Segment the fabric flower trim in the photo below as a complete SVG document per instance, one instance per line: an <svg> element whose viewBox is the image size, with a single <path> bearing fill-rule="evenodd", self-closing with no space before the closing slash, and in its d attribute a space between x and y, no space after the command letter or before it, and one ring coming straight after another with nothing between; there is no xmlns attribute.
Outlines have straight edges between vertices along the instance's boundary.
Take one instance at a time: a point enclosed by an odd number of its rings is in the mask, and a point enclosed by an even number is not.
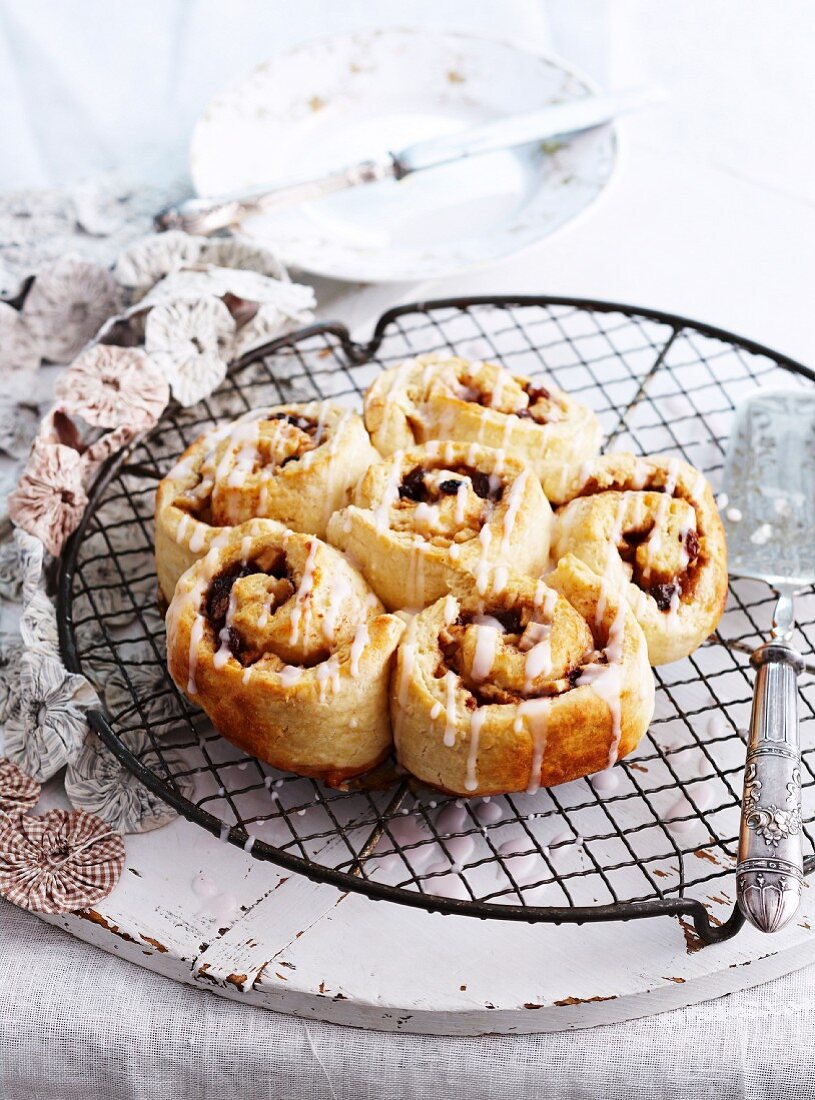
<svg viewBox="0 0 815 1100"><path fill-rule="evenodd" d="M170 385L174 397L184 406L193 405L213 391L225 379L227 367L225 350L234 334L235 323L226 306L217 297L207 297L194 301L181 301L154 307L148 316L145 329L145 344L147 352L162 370Z"/></svg>
<svg viewBox="0 0 815 1100"><path fill-rule="evenodd" d="M123 833L145 832L164 826L177 817L177 812L159 796L153 793L119 762L97 737L92 735L86 741L80 756L68 768L65 780L65 791L73 806L93 812L114 828ZM122 740L128 749L151 771L162 771L162 763L147 734L139 730L123 734ZM192 778L186 777L179 782L180 794L189 798L193 790ZM174 768L181 763L171 750L163 749L162 754L167 765Z"/></svg>
<svg viewBox="0 0 815 1100"><path fill-rule="evenodd" d="M205 238L189 235L179 230L171 230L166 232L150 235L134 243L119 255L113 272L120 285L136 293L136 297L146 292L167 274L191 266L197 262Z"/></svg>
<svg viewBox="0 0 815 1100"><path fill-rule="evenodd" d="M58 556L66 539L79 523L88 501L83 484L83 467L80 455L69 446L39 441L34 444L31 456L17 488L8 496L9 517L15 524L40 539L51 554Z"/></svg>
<svg viewBox="0 0 815 1100"><path fill-rule="evenodd" d="M69 257L64 257L40 270L23 304L22 315L28 330L38 343L41 353L46 359L60 363L68 362L93 338L107 319L118 311L121 305L121 295L113 276L104 268L94 263Z"/></svg>
<svg viewBox="0 0 815 1100"><path fill-rule="evenodd" d="M25 812L32 808L38 801L41 789L40 784L30 777L26 775L8 758L0 758L0 822L4 821L2 816L20 812Z"/></svg>
<svg viewBox="0 0 815 1100"><path fill-rule="evenodd" d="M19 706L7 721L5 750L9 758L28 775L43 783L81 753L88 727L85 712L88 708L99 705L97 694L83 676L68 673L56 657L41 653L24 652L21 665Z"/></svg>
<svg viewBox="0 0 815 1100"><path fill-rule="evenodd" d="M0 638L0 724L5 722L19 709L20 689L20 678L22 663L23 646L18 638L3 634Z"/></svg>
<svg viewBox="0 0 815 1100"><path fill-rule="evenodd" d="M136 433L154 427L169 400L169 387L162 373L141 349L102 345L96 345L84 351L56 381L54 392L64 412L81 417L87 424L110 429L128 426Z"/></svg>
<svg viewBox="0 0 815 1100"><path fill-rule="evenodd" d="M83 811L68 812L57 808L40 817L21 815L11 816L0 829L0 894L16 905L35 912L54 914L76 911L96 903L108 895L119 880L125 864L125 850L122 838L107 823Z"/></svg>

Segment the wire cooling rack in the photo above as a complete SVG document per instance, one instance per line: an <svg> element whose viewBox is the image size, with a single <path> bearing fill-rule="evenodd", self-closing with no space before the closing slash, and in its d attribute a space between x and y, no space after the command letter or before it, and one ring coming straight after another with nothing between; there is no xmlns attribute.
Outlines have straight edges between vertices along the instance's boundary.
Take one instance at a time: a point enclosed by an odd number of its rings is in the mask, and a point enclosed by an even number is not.
<svg viewBox="0 0 815 1100"><path fill-rule="evenodd" d="M220 391L190 410L171 407L153 432L107 466L94 487L86 513L62 560L59 591L61 643L68 668L84 672L98 687L106 710L90 712L91 725L124 766L183 815L255 856L347 890L431 910L522 921L574 922L675 915L707 943L733 936L743 922L732 901L740 799L752 686L748 655L768 633L775 598L761 583L734 581L719 632L691 657L658 670L655 720L637 750L607 775L529 794L469 800L447 798L393 773L376 785L341 791L273 769L231 746L177 690L166 672L164 623L156 602L153 511L156 484L188 444L213 425L264 404L326 398L359 408L364 390L382 368L415 354L440 350L492 361L565 390L594 409L604 429L606 449L677 453L705 472L717 488L733 405L757 386L811 387L815 374L781 355L729 334L676 316L601 302L554 298L449 299L403 307L383 314L368 345L354 344L341 324L319 324L269 345L236 363ZM800 686L807 874L812 872L815 680L805 675ZM796 644L805 657L815 653L815 589L800 599Z"/></svg>

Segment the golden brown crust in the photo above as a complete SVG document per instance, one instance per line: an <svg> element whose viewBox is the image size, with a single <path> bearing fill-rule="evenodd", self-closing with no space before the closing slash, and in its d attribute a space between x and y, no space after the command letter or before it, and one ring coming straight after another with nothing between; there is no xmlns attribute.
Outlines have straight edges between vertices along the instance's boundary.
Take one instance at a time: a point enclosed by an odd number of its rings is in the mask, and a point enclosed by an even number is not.
<svg viewBox="0 0 815 1100"><path fill-rule="evenodd" d="M525 465L494 450L473 444L434 442L398 453L370 468L354 494L354 503L331 518L328 527L328 541L350 554L388 610L423 607L445 594L452 579L463 573L473 574L481 590L502 588L509 566L536 575L546 566L551 510L537 479Z"/></svg>
<svg viewBox="0 0 815 1100"><path fill-rule="evenodd" d="M179 689L204 710L225 738L273 766L333 782L364 772L381 761L390 751L391 734L387 702L391 660L404 624L384 611L361 577L339 553L313 536L290 532L274 521L256 520L235 528L221 548L212 548L179 579L167 616L168 668Z"/></svg>
<svg viewBox="0 0 815 1100"><path fill-rule="evenodd" d="M434 354L420 356L381 373L370 387L365 398L365 422L375 447L383 456L435 439L452 439L500 449L529 465L541 481L548 500L558 503L577 467L598 455L601 436L599 424L592 411L564 393L542 387L524 376L514 375L493 363L473 362L456 357Z"/></svg>
<svg viewBox="0 0 815 1100"><path fill-rule="evenodd" d="M324 537L327 522L332 512L346 503L351 491L371 463L378 460L359 415L327 401L284 405L254 411L228 425L208 432L188 447L175 467L159 484L156 501L156 558L160 587L169 601L178 577L232 527L253 518L272 518L295 530Z"/></svg>
<svg viewBox="0 0 815 1100"><path fill-rule="evenodd" d="M724 531L710 486L701 473L685 462L665 456L639 457L621 452L603 456L585 468L572 487L569 501L556 511L551 553L555 560L566 552L574 553L615 588L624 592L646 636L651 663L657 666L691 654L717 626L727 599L727 561Z"/></svg>
<svg viewBox="0 0 815 1100"><path fill-rule="evenodd" d="M391 685L391 704L398 761L427 784L464 796L491 795L556 785L602 770L635 749L653 714L654 684L642 631L625 602L620 602L584 564L570 554L543 583L513 574L502 597L485 602L462 579L452 593L417 615L398 649L396 670Z"/></svg>

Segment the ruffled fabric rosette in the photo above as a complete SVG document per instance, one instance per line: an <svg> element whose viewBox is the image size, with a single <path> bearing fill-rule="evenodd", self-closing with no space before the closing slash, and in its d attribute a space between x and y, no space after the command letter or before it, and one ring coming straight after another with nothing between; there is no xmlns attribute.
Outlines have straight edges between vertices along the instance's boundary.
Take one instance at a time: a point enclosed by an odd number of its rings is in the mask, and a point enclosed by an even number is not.
<svg viewBox="0 0 815 1100"><path fill-rule="evenodd" d="M0 823L4 822L5 818L17 813L25 813L34 807L39 799L41 787L39 783L24 773L8 758L0 757Z"/></svg>
<svg viewBox="0 0 815 1100"><path fill-rule="evenodd" d="M57 556L87 507L87 488L104 460L130 443L136 434L153 428L172 395L183 407L193 405L211 393L225 378L228 363L312 317L313 289L292 283L275 257L264 249L225 238L210 240L173 231L143 238L120 254L112 274L89 261L62 257L40 272L18 310L0 302L0 332L10 350L0 352L0 363L10 356L18 382L12 396L0 399L0 450L21 458L35 441L17 488L7 498L11 522L40 538L50 553ZM31 378L41 359L61 361L78 356L56 382L56 405L39 425Z"/></svg>
<svg viewBox="0 0 815 1100"><path fill-rule="evenodd" d="M121 836L105 822L81 810L71 812L55 809L42 816L20 815L9 817L0 825L0 894L22 908L46 914L58 914L84 909L107 896L119 880L125 864L125 849Z"/></svg>
<svg viewBox="0 0 815 1100"><path fill-rule="evenodd" d="M145 237L121 252L112 271L89 256L58 249L32 278L5 281L0 271L0 356L0 368L8 383L0 401L0 452L27 464L0 480L0 520L6 511L15 528L13 541L0 544L0 602L22 603L18 635L0 631L0 720L5 726L4 758L0 762L0 892L19 905L43 912L66 912L94 903L111 890L123 868L124 849L118 833L156 829L177 815L126 771L89 730L86 711L102 704L86 677L68 673L60 660L56 612L46 589L47 555L58 556L87 508L89 486L103 462L156 424L171 398L187 407L207 396L225 378L228 363L311 318L315 298L310 288L291 283L283 267L269 251L226 238L208 240L175 232ZM79 188L74 195L70 223L83 226L83 241L121 233L122 196L116 189ZM148 671L143 682L119 683L108 664L96 668L89 657L88 672L98 675L109 708L126 707L136 690L151 721L161 721L168 704L165 698L153 699ZM66 768L66 790L77 812L53 811L39 818L26 814L39 798L39 785ZM42 417L39 364L72 361L54 384L54 406ZM158 750L143 731L125 735L132 752L150 767L158 768L170 749ZM50 201L37 226L67 224L62 207ZM23 259L26 242L14 239Z"/></svg>
<svg viewBox="0 0 815 1100"><path fill-rule="evenodd" d="M121 833L139 833L159 828L177 817L176 811L139 781L102 743L95 735L87 738L80 756L66 769L65 792L74 807L92 812ZM139 730L124 734L122 739L127 748L150 770L161 770L162 763L147 733ZM171 749L162 748L164 763L174 771L180 770L180 762ZM192 795L193 783L191 777L178 780L180 793L185 797Z"/></svg>
<svg viewBox="0 0 815 1100"><path fill-rule="evenodd" d="M84 676L68 673L57 656L25 652L22 656L19 700L14 712L6 721L5 750L9 758L26 774L43 783L80 755L88 728L86 710L99 704L96 693Z"/></svg>

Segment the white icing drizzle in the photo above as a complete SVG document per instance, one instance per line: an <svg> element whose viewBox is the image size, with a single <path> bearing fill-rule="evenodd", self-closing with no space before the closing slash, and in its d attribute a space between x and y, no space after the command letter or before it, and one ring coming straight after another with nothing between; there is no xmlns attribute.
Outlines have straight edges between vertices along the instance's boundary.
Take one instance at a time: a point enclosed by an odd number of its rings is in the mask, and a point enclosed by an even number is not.
<svg viewBox="0 0 815 1100"><path fill-rule="evenodd" d="M316 667L316 677L319 687L319 696L320 702L324 702L330 687L334 691L338 690L340 670L338 657L333 655Z"/></svg>
<svg viewBox="0 0 815 1100"><path fill-rule="evenodd" d="M350 580L344 571L338 570L331 579L328 603L322 624L323 634L328 644L335 643L337 622L344 602L353 596L353 589Z"/></svg>
<svg viewBox="0 0 815 1100"><path fill-rule="evenodd" d="M176 544L183 545L189 527L192 519L188 513L184 512L179 521L176 536Z"/></svg>
<svg viewBox="0 0 815 1100"><path fill-rule="evenodd" d="M301 619L302 621L309 607L308 598L313 588L314 580L315 559L319 543L317 539L312 539L309 544L309 550L304 567L302 579L295 596L295 605L292 611L290 640L291 644L295 644L299 636Z"/></svg>
<svg viewBox="0 0 815 1100"><path fill-rule="evenodd" d="M606 548L606 555L595 616L595 626L600 627L605 614L615 560L615 553L622 536L622 525L628 498L627 493L621 492L618 499L613 526Z"/></svg>
<svg viewBox="0 0 815 1100"><path fill-rule="evenodd" d="M506 553L509 549L512 535L519 510L523 499L523 495L529 472L525 469L513 481L508 494L506 511L504 515L503 524L502 552Z"/></svg>
<svg viewBox="0 0 815 1100"><path fill-rule="evenodd" d="M257 446L259 435L259 423L256 421L244 426L244 431L239 434L237 438L233 438L231 442L240 444L232 466L226 478L226 486L231 487L240 487L244 485L258 458L258 451Z"/></svg>
<svg viewBox="0 0 815 1100"><path fill-rule="evenodd" d="M593 787L598 791L609 792L616 790L619 786L619 776L617 771L610 767L591 776L591 782Z"/></svg>
<svg viewBox="0 0 815 1100"><path fill-rule="evenodd" d="M292 687L300 680L304 673L303 667L295 666L286 664L281 668L279 673L281 684L285 689Z"/></svg>
<svg viewBox="0 0 815 1100"><path fill-rule="evenodd" d="M199 553L204 547L208 530L212 530L205 523L197 522L188 543L189 550L193 553Z"/></svg>
<svg viewBox="0 0 815 1100"><path fill-rule="evenodd" d="M495 372L495 378L491 396L490 407L494 409L499 407L503 390L511 377L507 371L500 369Z"/></svg>
<svg viewBox="0 0 815 1100"><path fill-rule="evenodd" d="M230 591L227 613L224 625L219 633L219 639L220 645L213 657L213 667L217 670L222 669L232 655L229 645L230 631L236 609L236 598L233 587Z"/></svg>
<svg viewBox="0 0 815 1100"><path fill-rule="evenodd" d="M504 626L496 617L486 614L479 614L472 617L472 622L476 625L489 627L502 634L506 632Z"/></svg>
<svg viewBox="0 0 815 1100"><path fill-rule="evenodd" d="M608 757L608 767L612 767L617 761L619 745L621 737L621 678L624 637L627 609L625 600L621 599L614 619L609 629L607 644L604 651L607 659L607 664L596 663L584 665L576 686L590 685L593 690L608 706L612 722L612 733Z"/></svg>
<svg viewBox="0 0 815 1100"><path fill-rule="evenodd" d="M252 666L247 666L243 671L241 679L242 684L245 686L248 684L251 677L252 671Z"/></svg>
<svg viewBox="0 0 815 1100"><path fill-rule="evenodd" d="M650 464L646 461L639 457L635 459L633 475L632 473L631 484L633 489L639 491L643 489L647 482L651 469Z"/></svg>
<svg viewBox="0 0 815 1100"><path fill-rule="evenodd" d="M413 539L409 561L406 585L410 606L420 607L424 606L425 590L425 568L424 555L426 544L421 535L416 534Z"/></svg>
<svg viewBox="0 0 815 1100"><path fill-rule="evenodd" d="M464 522L468 494L466 481L461 481L456 492L456 501L455 520L456 524L460 526Z"/></svg>
<svg viewBox="0 0 815 1100"><path fill-rule="evenodd" d="M416 523L424 526L431 531L436 527L439 519L439 509L438 505L430 504L423 502L419 502L416 506L414 513Z"/></svg>
<svg viewBox="0 0 815 1100"><path fill-rule="evenodd" d="M486 679L492 670L495 658L498 635L498 631L492 625L480 624L473 624L476 632L476 639L472 665L472 677L478 683Z"/></svg>
<svg viewBox="0 0 815 1100"><path fill-rule="evenodd" d="M470 726L470 739L466 767L465 789L469 791L474 791L478 788L477 771L477 760L480 734L488 713L485 708L478 708L471 713Z"/></svg>
<svg viewBox="0 0 815 1100"><path fill-rule="evenodd" d="M676 484L679 468L679 463L677 459L672 457L667 460L666 467L666 475L664 489L659 501L652 529L645 543L646 562L650 562L655 554L659 551L663 536L662 528L674 494L676 489ZM650 568L647 564L644 573L646 580L650 572Z"/></svg>
<svg viewBox="0 0 815 1100"><path fill-rule="evenodd" d="M508 413L505 418L501 446L505 450L510 447L512 433L518 421L518 417L513 413Z"/></svg>
<svg viewBox="0 0 815 1100"><path fill-rule="evenodd" d="M527 793L534 794L540 789L540 773L545 753L548 733L548 720L551 703L549 698L544 697L535 699L525 700L519 704L514 728L519 732L518 722L521 730L525 721L532 736L533 750Z"/></svg>
<svg viewBox="0 0 815 1100"><path fill-rule="evenodd" d="M374 511L374 521L377 531L382 532L388 530L390 526L390 507L399 500L399 488L402 476L402 469L401 464L402 452L398 451L391 457L392 466L380 502Z"/></svg>
<svg viewBox="0 0 815 1100"><path fill-rule="evenodd" d="M706 478L703 474L699 473L697 478L692 488L691 497L695 504L703 498L707 484Z"/></svg>
<svg viewBox="0 0 815 1100"><path fill-rule="evenodd" d="M509 572L508 567L502 564L498 564L494 568L492 590L493 595L500 595L505 589L509 579Z"/></svg>
<svg viewBox="0 0 815 1100"><path fill-rule="evenodd" d="M454 542L452 542L449 547L448 553L451 560L455 562L459 559L460 555L460 548L458 544Z"/></svg>
<svg viewBox="0 0 815 1100"><path fill-rule="evenodd" d="M458 606L455 598L448 594L445 598L443 616L445 625L448 626L456 619L458 611Z"/></svg>
<svg viewBox="0 0 815 1100"><path fill-rule="evenodd" d="M454 747L456 738L456 683L457 677L453 671L447 670L444 679L446 695L445 716L446 721L443 742L446 747Z"/></svg>
<svg viewBox="0 0 815 1100"><path fill-rule="evenodd" d="M363 620L359 624L355 633L350 652L350 672L352 678L357 678L360 670L359 665L360 659L364 650L370 639L369 631L367 622Z"/></svg>
<svg viewBox="0 0 815 1100"><path fill-rule="evenodd" d="M533 683L538 676L550 674L552 669L551 644L551 625L543 623L530 623L527 627L524 635L530 645L526 652L524 668L525 681L524 689L527 694L532 691Z"/></svg>
<svg viewBox="0 0 815 1100"><path fill-rule="evenodd" d="M482 548L476 568L475 576L476 576L477 589L480 595L484 595L487 590L490 571L490 565L488 556L492 535L490 528L485 524L481 529L478 538Z"/></svg>
<svg viewBox="0 0 815 1100"><path fill-rule="evenodd" d="M435 701L430 711L430 716L431 720L437 719L442 712L443 708L440 702Z"/></svg>
<svg viewBox="0 0 815 1100"><path fill-rule="evenodd" d="M400 707L404 708L407 702L407 694L415 663L416 654L415 631L415 620L413 620L408 628L407 635L399 650L401 665L397 696Z"/></svg>

